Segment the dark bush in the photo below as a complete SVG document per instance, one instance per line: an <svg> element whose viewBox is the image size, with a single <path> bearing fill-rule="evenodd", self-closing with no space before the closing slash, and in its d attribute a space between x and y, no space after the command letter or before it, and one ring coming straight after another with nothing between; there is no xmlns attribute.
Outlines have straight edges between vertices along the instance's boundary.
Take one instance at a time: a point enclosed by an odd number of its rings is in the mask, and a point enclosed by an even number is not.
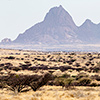
<svg viewBox="0 0 100 100"><path fill-rule="evenodd" d="M27 64L23 64L18 67L22 68L22 70L26 70L27 69L28 71L29 66Z"/></svg>
<svg viewBox="0 0 100 100"><path fill-rule="evenodd" d="M89 76L85 73L80 73L76 76L76 80L78 80L84 77L88 77Z"/></svg>
<svg viewBox="0 0 100 100"><path fill-rule="evenodd" d="M89 60L91 61L95 58L91 58Z"/></svg>
<svg viewBox="0 0 100 100"><path fill-rule="evenodd" d="M4 70L2 69L4 68L0 68L0 71Z"/></svg>
<svg viewBox="0 0 100 100"><path fill-rule="evenodd" d="M83 57L81 58L86 59L86 57Z"/></svg>
<svg viewBox="0 0 100 100"><path fill-rule="evenodd" d="M30 63L25 64L28 66L29 66L33 65Z"/></svg>
<svg viewBox="0 0 100 100"><path fill-rule="evenodd" d="M80 65L81 64L77 63L73 66L80 67Z"/></svg>
<svg viewBox="0 0 100 100"><path fill-rule="evenodd" d="M12 67L12 70L17 71L22 70L22 68L18 67Z"/></svg>
<svg viewBox="0 0 100 100"><path fill-rule="evenodd" d="M6 59L16 59L14 58L16 57L10 56Z"/></svg>
<svg viewBox="0 0 100 100"><path fill-rule="evenodd" d="M96 64L92 63L90 64L93 66Z"/></svg>
<svg viewBox="0 0 100 100"><path fill-rule="evenodd" d="M16 58L16 60L20 60L20 58Z"/></svg>
<svg viewBox="0 0 100 100"><path fill-rule="evenodd" d="M63 72L69 69L74 69L70 66L60 66L59 69Z"/></svg>
<svg viewBox="0 0 100 100"><path fill-rule="evenodd" d="M97 66L93 68L93 72L94 72L98 73L100 71L100 67L97 67Z"/></svg>
<svg viewBox="0 0 100 100"><path fill-rule="evenodd" d="M86 67L87 66L91 65L89 63L85 63Z"/></svg>
<svg viewBox="0 0 100 100"><path fill-rule="evenodd" d="M77 71L79 72L85 69L83 68L75 68L76 70Z"/></svg>
<svg viewBox="0 0 100 100"><path fill-rule="evenodd" d="M47 85L53 86L54 85L54 81L53 80L48 82L47 81Z"/></svg>
<svg viewBox="0 0 100 100"><path fill-rule="evenodd" d="M9 63L5 63L6 66L13 66L13 64Z"/></svg>
<svg viewBox="0 0 100 100"><path fill-rule="evenodd" d="M24 61L24 63L29 64L31 62L29 61Z"/></svg>
<svg viewBox="0 0 100 100"><path fill-rule="evenodd" d="M48 58L52 55L48 55L47 58Z"/></svg>
<svg viewBox="0 0 100 100"><path fill-rule="evenodd" d="M76 61L76 59L72 59L69 61L74 62Z"/></svg>
<svg viewBox="0 0 100 100"><path fill-rule="evenodd" d="M9 69L9 66L4 66L5 71L7 69Z"/></svg>
<svg viewBox="0 0 100 100"><path fill-rule="evenodd" d="M87 86L91 83L91 79L90 78L86 78L84 77L78 80L79 82L79 86Z"/></svg>
<svg viewBox="0 0 100 100"><path fill-rule="evenodd" d="M90 77L95 80L100 81L100 76L99 75L95 75Z"/></svg>
<svg viewBox="0 0 100 100"><path fill-rule="evenodd" d="M3 67L4 65L5 64L0 64L0 67Z"/></svg>
<svg viewBox="0 0 100 100"><path fill-rule="evenodd" d="M24 60L24 58L21 58L21 60Z"/></svg>
<svg viewBox="0 0 100 100"><path fill-rule="evenodd" d="M0 88L2 88L2 89L6 87L6 84L4 82L0 82Z"/></svg>
<svg viewBox="0 0 100 100"><path fill-rule="evenodd" d="M12 74L8 74L8 76L0 76L0 85L1 83L6 84L5 86L9 89L15 92L20 92L25 88L27 87L25 86L30 86L30 82L31 83L34 81L38 81L41 77L42 76L34 75L20 75Z"/></svg>
<svg viewBox="0 0 100 100"><path fill-rule="evenodd" d="M95 87L99 85L96 83L91 83L90 85L91 87Z"/></svg>
<svg viewBox="0 0 100 100"><path fill-rule="evenodd" d="M28 86L29 86L35 91L40 88L40 87L44 85L50 80L53 78L51 74L47 73L42 76L34 75L22 75L10 74L7 76L0 76L0 84L1 86L0 85L1 89L5 83L6 85L5 86L9 89L15 92L20 92ZM2 86L1 84L2 82L3 84Z"/></svg>
<svg viewBox="0 0 100 100"><path fill-rule="evenodd" d="M26 79L25 81L26 77L18 75L14 75L9 78L11 79L8 79L7 84L9 89L15 92L21 92L24 87L25 89L26 84L25 83Z"/></svg>
<svg viewBox="0 0 100 100"><path fill-rule="evenodd" d="M47 73L42 76L44 77L41 77L38 81L34 81L30 83L30 87L34 90L32 91L35 91L44 85L47 84L48 81L52 79L52 78L51 74Z"/></svg>
<svg viewBox="0 0 100 100"><path fill-rule="evenodd" d="M46 58L42 58L44 59L41 59L41 61L46 61Z"/></svg>

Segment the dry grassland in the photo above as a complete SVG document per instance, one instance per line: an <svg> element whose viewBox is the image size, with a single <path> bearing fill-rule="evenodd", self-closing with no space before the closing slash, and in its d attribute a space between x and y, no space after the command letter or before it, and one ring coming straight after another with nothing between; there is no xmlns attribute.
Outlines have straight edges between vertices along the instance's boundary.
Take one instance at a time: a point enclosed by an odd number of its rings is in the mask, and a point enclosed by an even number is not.
<svg viewBox="0 0 100 100"><path fill-rule="evenodd" d="M100 100L100 89L97 87L93 88L92 86L92 88L88 87L76 87L75 89L71 90L62 89L62 87L58 86L45 86L41 88L35 92L31 90L27 92L23 92L16 94L11 91L5 89L1 90L0 91L0 100Z"/></svg>
<svg viewBox="0 0 100 100"><path fill-rule="evenodd" d="M29 91L25 91L17 93L8 89L9 88L0 88L0 100L100 100L100 54L98 53L82 53L78 52L74 53L73 52L69 53L63 52L48 52L50 53L45 52L41 52L17 50L12 50L0 49L0 76L7 75L10 73L14 73L17 75L43 75L43 73L48 72L49 72L57 78L55 79L58 79L66 83L67 82L66 79L69 78L73 79L75 82L78 81L77 86L73 86L69 88L66 88L61 85L61 87L59 81L55 81L57 82L51 86L49 84L40 88L35 92L29 87ZM88 84L83 84L83 86L82 87L79 83L81 78L77 76L81 75L79 74L83 75L82 78L87 78L87 77L92 81ZM62 75L67 75L65 74L70 75L69 77L65 77ZM51 81L55 82L54 79ZM97 85L92 84L92 83L94 83ZM92 87L91 88L91 83L92 85Z"/></svg>

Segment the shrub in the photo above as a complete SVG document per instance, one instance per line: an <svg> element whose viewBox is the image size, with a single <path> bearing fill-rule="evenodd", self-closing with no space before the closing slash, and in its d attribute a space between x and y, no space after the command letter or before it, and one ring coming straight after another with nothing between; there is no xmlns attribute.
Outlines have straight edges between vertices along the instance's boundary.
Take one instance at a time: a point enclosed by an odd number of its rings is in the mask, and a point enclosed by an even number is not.
<svg viewBox="0 0 100 100"><path fill-rule="evenodd" d="M0 63L0 67L3 67L4 66L3 62L1 65Z"/></svg>
<svg viewBox="0 0 100 100"><path fill-rule="evenodd" d="M11 90L18 93L19 92L20 92L25 88L28 86L30 86L30 82L31 83L34 81L38 81L41 77L42 76L34 75L18 75L14 74L10 74L7 76L1 76L0 79L0 85L1 83L5 84L6 87Z"/></svg>
<svg viewBox="0 0 100 100"><path fill-rule="evenodd" d="M91 83L91 79L90 78L86 78L84 77L80 79L79 80L79 86L87 86Z"/></svg>
<svg viewBox="0 0 100 100"><path fill-rule="evenodd" d="M76 78L76 76L74 75L71 76L74 78Z"/></svg>
<svg viewBox="0 0 100 100"><path fill-rule="evenodd" d="M30 87L34 90L32 91L35 91L44 85L47 84L48 81L52 79L52 78L51 74L47 73L42 76L44 77L41 77L38 81L34 81L30 83Z"/></svg>
<svg viewBox="0 0 100 100"><path fill-rule="evenodd" d="M96 83L91 83L90 86L95 87L99 85Z"/></svg>
<svg viewBox="0 0 100 100"><path fill-rule="evenodd" d="M5 63L5 66L13 66L13 64L9 63Z"/></svg>
<svg viewBox="0 0 100 100"><path fill-rule="evenodd" d="M100 81L100 76L98 75L93 75L95 76L91 76L91 78L96 80L99 81Z"/></svg>
<svg viewBox="0 0 100 100"><path fill-rule="evenodd" d="M27 87L26 86L27 79L26 81L27 77L26 77L23 75L24 76L20 75L11 75L9 79L7 80L6 85L7 83L7 88L15 92L21 92L23 88Z"/></svg>
<svg viewBox="0 0 100 100"><path fill-rule="evenodd" d="M2 69L4 68L0 68L0 71L4 70Z"/></svg>
<svg viewBox="0 0 100 100"><path fill-rule="evenodd" d="M84 64L87 66L91 65L87 62L87 63Z"/></svg>
<svg viewBox="0 0 100 100"><path fill-rule="evenodd" d="M52 55L48 55L47 58L48 58Z"/></svg>
<svg viewBox="0 0 100 100"><path fill-rule="evenodd" d="M12 70L17 71L22 70L22 68L18 67L12 67Z"/></svg>
<svg viewBox="0 0 100 100"><path fill-rule="evenodd" d="M24 60L24 58L21 58L21 60Z"/></svg>
<svg viewBox="0 0 100 100"><path fill-rule="evenodd" d="M69 61L74 62L76 61L76 59L72 59Z"/></svg>
<svg viewBox="0 0 100 100"><path fill-rule="evenodd" d="M65 88L69 89L72 85L72 80L73 82L74 78L68 78L64 80Z"/></svg>
<svg viewBox="0 0 100 100"><path fill-rule="evenodd" d="M74 69L70 66L60 66L59 69L63 72L69 69Z"/></svg>
<svg viewBox="0 0 100 100"><path fill-rule="evenodd" d="M79 85L79 81L78 80L74 80L71 82L71 86L78 86Z"/></svg>
<svg viewBox="0 0 100 100"><path fill-rule="evenodd" d="M80 73L76 76L76 80L80 79L84 77L88 77L89 76L85 73Z"/></svg>
<svg viewBox="0 0 100 100"><path fill-rule="evenodd" d="M29 66L27 64L23 64L18 67L22 68L22 70L25 70L29 68Z"/></svg>
<svg viewBox="0 0 100 100"><path fill-rule="evenodd" d="M70 77L70 75L66 73L61 76L58 77L62 78L66 78Z"/></svg>
<svg viewBox="0 0 100 100"><path fill-rule="evenodd" d="M9 56L8 59L15 59L15 57L11 56Z"/></svg>
<svg viewBox="0 0 100 100"><path fill-rule="evenodd" d="M31 62L29 61L24 61L24 63L28 64L29 63Z"/></svg>
<svg viewBox="0 0 100 100"><path fill-rule="evenodd" d="M5 88L6 86L6 84L4 82L0 81L0 88Z"/></svg>
<svg viewBox="0 0 100 100"><path fill-rule="evenodd" d="M80 67L80 63L76 63L75 65L76 67Z"/></svg>
<svg viewBox="0 0 100 100"><path fill-rule="evenodd" d="M54 82L54 85L59 86L60 86L64 87L65 86L64 82L64 78L56 78Z"/></svg>
<svg viewBox="0 0 100 100"><path fill-rule="evenodd" d="M100 70L100 66L96 66L93 68L93 72L94 72L98 73Z"/></svg>

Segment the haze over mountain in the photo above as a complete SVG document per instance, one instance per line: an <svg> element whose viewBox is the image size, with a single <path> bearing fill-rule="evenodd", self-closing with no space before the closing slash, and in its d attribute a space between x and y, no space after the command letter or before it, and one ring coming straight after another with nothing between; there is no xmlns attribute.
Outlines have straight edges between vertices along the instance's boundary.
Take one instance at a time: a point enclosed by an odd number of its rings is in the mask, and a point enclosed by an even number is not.
<svg viewBox="0 0 100 100"><path fill-rule="evenodd" d="M4 38L1 42L1 43L6 44L7 43L11 43L11 39L7 38Z"/></svg>
<svg viewBox="0 0 100 100"><path fill-rule="evenodd" d="M96 44L100 43L100 24L95 24L92 22L90 21L92 20L87 19L78 29L78 31L77 29L79 39L84 43L89 43L93 44L91 43L95 44L96 42Z"/></svg>
<svg viewBox="0 0 100 100"><path fill-rule="evenodd" d="M15 40L10 43L27 44L45 44L49 45L66 44L70 44L79 43L77 44L83 43L81 44L88 43L86 44L91 43L89 44L94 43L100 43L100 24L95 24L88 19L83 23L80 27L76 26L72 18L68 12L60 5L59 7L55 7L50 9L48 13L46 15L43 21L39 23L36 24L30 28L25 31L24 33L20 34L19 35Z"/></svg>

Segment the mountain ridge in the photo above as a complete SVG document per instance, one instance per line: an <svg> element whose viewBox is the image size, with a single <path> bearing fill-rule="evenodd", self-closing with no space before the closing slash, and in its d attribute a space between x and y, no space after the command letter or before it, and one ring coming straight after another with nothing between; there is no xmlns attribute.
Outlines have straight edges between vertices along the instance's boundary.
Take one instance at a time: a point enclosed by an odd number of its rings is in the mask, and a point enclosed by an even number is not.
<svg viewBox="0 0 100 100"><path fill-rule="evenodd" d="M30 28L28 29L23 33L18 35L18 37L13 41L11 41L11 43L28 44L33 44L31 45L38 44L42 44L53 45L66 44L83 43L100 43L100 38L99 40L100 34L100 24L95 24L89 19L86 20L81 26L77 26L74 22L70 14L60 5L59 7L55 7L51 8L47 14L46 15L43 21L36 24Z"/></svg>

